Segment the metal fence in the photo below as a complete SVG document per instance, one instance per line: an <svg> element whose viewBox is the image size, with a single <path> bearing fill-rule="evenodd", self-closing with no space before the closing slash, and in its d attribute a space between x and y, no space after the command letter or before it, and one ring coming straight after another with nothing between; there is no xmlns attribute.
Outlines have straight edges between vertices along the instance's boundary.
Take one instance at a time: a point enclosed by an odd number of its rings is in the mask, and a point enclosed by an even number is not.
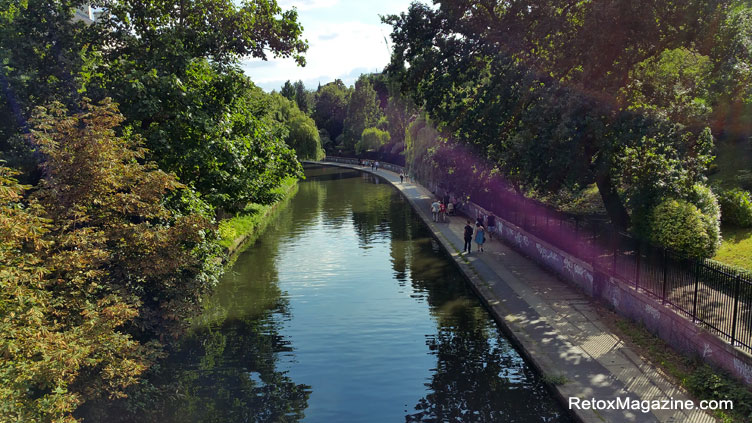
<svg viewBox="0 0 752 423"><path fill-rule="evenodd" d="M736 346L752 352L752 277L748 274L712 260L701 260L685 257L661 247L651 245L628 234L617 231L605 218L594 216L585 217L561 212L546 205L511 192L496 192L490 197L479 201L480 210L487 214L491 213L571 255L591 264L593 268L610 275L639 291L652 297ZM431 181L420 181L439 195L451 195L440 188L442 184ZM332 157L326 157L327 161L361 165L360 159ZM403 167L381 162L379 167L399 173L404 171Z"/></svg>

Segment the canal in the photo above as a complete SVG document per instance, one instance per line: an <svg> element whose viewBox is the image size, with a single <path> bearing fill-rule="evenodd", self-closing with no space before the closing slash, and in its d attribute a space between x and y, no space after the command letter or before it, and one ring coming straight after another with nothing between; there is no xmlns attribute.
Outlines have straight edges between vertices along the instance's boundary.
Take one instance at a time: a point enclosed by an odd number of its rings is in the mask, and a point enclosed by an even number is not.
<svg viewBox="0 0 752 423"><path fill-rule="evenodd" d="M287 208L281 210L258 241L238 258L206 305L206 310L164 365L175 392L147 419L162 422L447 422L571 422L536 374L509 343L420 218L392 186L368 174L339 168L308 166L298 192Z"/></svg>

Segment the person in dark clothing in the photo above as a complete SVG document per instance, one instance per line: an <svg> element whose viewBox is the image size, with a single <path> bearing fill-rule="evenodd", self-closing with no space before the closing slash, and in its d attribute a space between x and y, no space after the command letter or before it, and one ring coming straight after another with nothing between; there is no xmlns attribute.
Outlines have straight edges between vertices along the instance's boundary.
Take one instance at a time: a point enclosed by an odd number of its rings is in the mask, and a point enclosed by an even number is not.
<svg viewBox="0 0 752 423"><path fill-rule="evenodd" d="M473 234L473 228L471 225L471 220L467 220L466 226L464 228L464 241L463 252L471 253L471 246Z"/></svg>
<svg viewBox="0 0 752 423"><path fill-rule="evenodd" d="M487 227L488 231L489 239L493 239L493 234L495 233L496 229L496 218L494 214L493 213L487 217Z"/></svg>

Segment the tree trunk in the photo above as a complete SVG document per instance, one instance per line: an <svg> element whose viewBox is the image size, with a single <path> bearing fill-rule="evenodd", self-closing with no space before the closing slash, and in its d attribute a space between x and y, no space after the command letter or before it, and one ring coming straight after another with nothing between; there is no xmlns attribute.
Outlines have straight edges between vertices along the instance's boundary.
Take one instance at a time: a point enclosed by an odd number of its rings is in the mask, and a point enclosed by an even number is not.
<svg viewBox="0 0 752 423"><path fill-rule="evenodd" d="M612 182L607 169L596 171L596 184L608 214L612 223L620 230L627 230L630 225L630 218L628 213Z"/></svg>

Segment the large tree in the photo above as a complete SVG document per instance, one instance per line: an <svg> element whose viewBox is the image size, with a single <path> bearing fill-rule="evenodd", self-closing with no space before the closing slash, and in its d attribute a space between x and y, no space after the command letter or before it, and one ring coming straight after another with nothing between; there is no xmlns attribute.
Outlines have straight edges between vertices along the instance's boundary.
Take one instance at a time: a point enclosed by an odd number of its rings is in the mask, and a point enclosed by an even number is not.
<svg viewBox="0 0 752 423"><path fill-rule="evenodd" d="M126 388L139 382L147 370L164 353L162 342L181 333L200 305L201 298L216 281L219 264L211 222L188 203L179 212L166 206L181 197L184 186L143 158L144 152L133 134L115 135L123 118L110 101L97 106L84 102L77 113L67 113L60 103L38 111L32 121L32 141L45 156L43 178L30 197L23 198L25 187L18 185L8 170L0 167L0 277L2 284L0 299L0 410L11 421L72 422L74 409L88 401L123 396Z"/></svg>
<svg viewBox="0 0 752 423"><path fill-rule="evenodd" d="M332 141L336 141L343 132L345 118L347 111L347 106L350 94L350 90L346 87L342 81L338 79L319 88L317 92L313 114L314 119L318 128L325 130Z"/></svg>
<svg viewBox="0 0 752 423"><path fill-rule="evenodd" d="M274 117L286 128L286 132L283 138L287 145L294 150L299 159L309 159L318 160L324 157L324 153L319 132L313 119L298 108L296 103L280 95L274 95L275 111Z"/></svg>
<svg viewBox="0 0 752 423"><path fill-rule="evenodd" d="M240 58L250 56L265 59L269 56L290 57L302 64L307 44L301 39L302 31L295 11L282 11L274 0L233 1L229 0L189 0L180 2L111 0L98 3L100 16L92 25L72 19L75 9L86 1L49 2L31 0L0 22L1 83L5 94L0 101L3 126L0 130L0 146L6 154L12 149L19 150L16 134L22 131L33 107L57 100L74 109L83 94L96 100L111 97L118 103L127 123L143 136L153 156L165 170L175 172L182 180L195 188L217 207L231 210L248 200L264 201L283 174L295 173L297 169L275 130L258 118L266 112L253 105L257 90L236 66ZM254 160L253 155L274 160Z"/></svg>
<svg viewBox="0 0 752 423"><path fill-rule="evenodd" d="M688 63L691 55L671 56L667 52L680 48L699 48L700 57L713 47L714 24L723 18L733 1L664 2L611 0L602 2L555 2L435 1L435 8L415 2L406 13L384 19L393 25L394 56L389 71L440 126L500 168L514 183L534 189L550 191L596 183L612 222L623 228L630 226L630 215L654 206L662 195L688 196L693 184L702 179L712 143L709 133L693 118L683 122L669 120L676 113L639 113L619 96L639 74L649 84L662 81L655 72L670 63ZM643 164L625 159L635 154L656 157L649 166L662 166L652 179L631 178ZM676 99L658 106L665 109L688 109L682 104L700 101ZM663 80L692 82L669 73ZM665 180L658 175L674 175ZM632 99L640 98L634 89ZM706 71L700 64L697 73Z"/></svg>
<svg viewBox="0 0 752 423"><path fill-rule="evenodd" d="M352 94L348 102L346 116L343 123L344 125L342 145L343 150L354 153L356 145L361 138L363 131L367 128L374 127L378 122L382 114L379 104L378 96L370 80L367 75L361 75L361 77L357 80Z"/></svg>

